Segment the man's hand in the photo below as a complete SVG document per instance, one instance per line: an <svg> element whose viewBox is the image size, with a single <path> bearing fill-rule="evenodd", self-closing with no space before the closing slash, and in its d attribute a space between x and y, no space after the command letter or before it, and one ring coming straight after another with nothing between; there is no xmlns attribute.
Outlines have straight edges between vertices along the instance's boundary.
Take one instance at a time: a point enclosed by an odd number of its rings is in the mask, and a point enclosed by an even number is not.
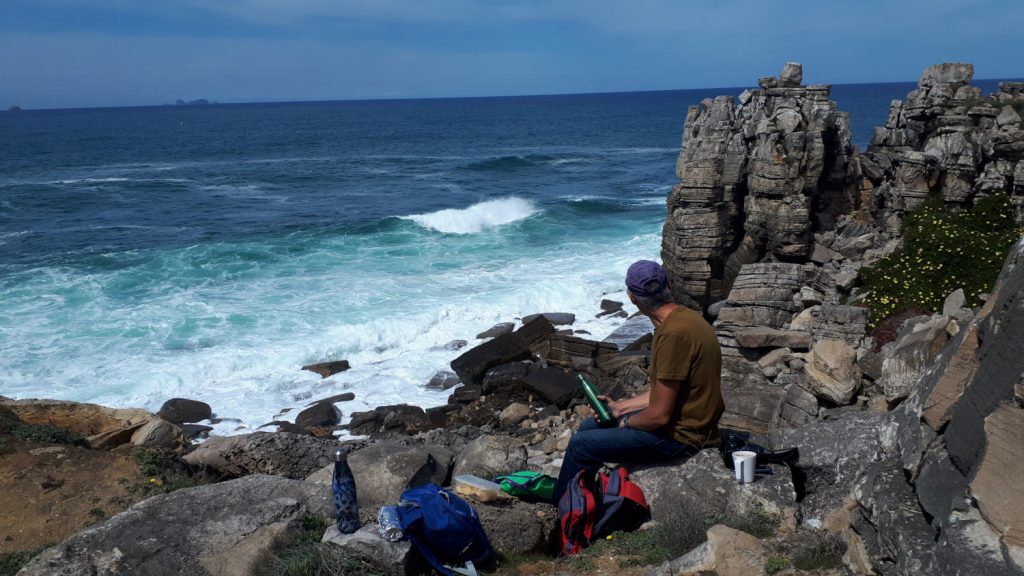
<svg viewBox="0 0 1024 576"><path fill-rule="evenodd" d="M618 418L628 410L623 410L622 404L624 403L613 400L607 396L599 394L598 399L605 403L614 418ZM597 419L597 413L593 416Z"/></svg>

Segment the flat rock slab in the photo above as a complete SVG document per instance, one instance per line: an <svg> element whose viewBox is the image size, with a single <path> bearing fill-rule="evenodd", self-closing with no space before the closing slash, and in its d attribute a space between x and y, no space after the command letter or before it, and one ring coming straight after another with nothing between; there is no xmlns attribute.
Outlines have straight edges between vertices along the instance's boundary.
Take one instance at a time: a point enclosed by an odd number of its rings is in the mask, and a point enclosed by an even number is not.
<svg viewBox="0 0 1024 576"><path fill-rule="evenodd" d="M225 437L212 437L184 458L190 465L209 467L231 476L241 476L249 474L275 474L291 478L302 478L327 464L337 443L332 440L323 440L305 435L282 432L258 432L253 434Z"/></svg>
<svg viewBox="0 0 1024 576"><path fill-rule="evenodd" d="M347 360L339 360L337 361L331 361L307 365L302 367L303 370L314 372L325 378L347 370L351 367Z"/></svg>
<svg viewBox="0 0 1024 576"><path fill-rule="evenodd" d="M781 466L771 466L773 475L758 475L753 483L742 485L737 482L733 471L726 468L717 449L705 449L689 460L680 464L653 465L636 469L630 476L642 489L650 506L653 520L664 519L687 510L691 512L744 514L758 506L770 513L781 514L796 509L796 493L788 468Z"/></svg>
<svg viewBox="0 0 1024 576"><path fill-rule="evenodd" d="M303 514L327 515L333 505L328 492L311 483L274 476L254 475L242 479L181 490L147 499L126 511L77 534L60 544L46 550L27 564L19 574L27 576L93 576L99 574L137 574L149 576L205 575L241 576L251 574L276 538L297 524Z"/></svg>
<svg viewBox="0 0 1024 576"><path fill-rule="evenodd" d="M651 322L645 315L629 317L622 325L617 328L602 341L604 342L616 345L619 350L623 350L639 339L654 331Z"/></svg>
<svg viewBox="0 0 1024 576"><path fill-rule="evenodd" d="M405 575L410 562L411 543L405 539L394 543L381 537L376 523L369 523L365 524L352 534L342 534L338 529L336 524L332 523L323 536L321 542L333 545L353 554L374 561L375 565L382 567L391 575Z"/></svg>

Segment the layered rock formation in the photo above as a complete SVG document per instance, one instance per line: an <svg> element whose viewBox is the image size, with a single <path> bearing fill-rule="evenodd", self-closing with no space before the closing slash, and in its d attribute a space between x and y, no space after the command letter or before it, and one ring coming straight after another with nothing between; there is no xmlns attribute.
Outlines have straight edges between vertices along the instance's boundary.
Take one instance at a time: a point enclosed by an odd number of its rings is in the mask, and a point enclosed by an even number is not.
<svg viewBox="0 0 1024 576"><path fill-rule="evenodd" d="M800 86L802 72L799 64L789 63L782 77L761 79L759 89L744 92L736 99L724 95L689 108L684 129L684 139L676 170L681 182L674 187L668 201L669 214L663 232L662 254L678 300L702 306L724 299L742 265L768 257L786 262L809 257L813 230L830 227L838 214L848 211L856 199L848 175L848 160L853 154L848 118L829 97L830 85Z"/></svg>
<svg viewBox="0 0 1024 576"><path fill-rule="evenodd" d="M998 91L991 96L983 96L980 89L969 84L975 71L972 64L947 63L930 67L922 74L917 88L908 94L905 100L892 102L885 127L876 127L868 151L860 158L864 177L863 187L871 193L873 213L889 231L897 232L901 215L919 205L930 193L940 195L949 205L966 206L980 196L999 189L1012 193L1018 207L1017 214L1018 222L1024 222L1020 207L1024 202L1024 136L1019 113L1024 83L1014 82L1000 83Z"/></svg>

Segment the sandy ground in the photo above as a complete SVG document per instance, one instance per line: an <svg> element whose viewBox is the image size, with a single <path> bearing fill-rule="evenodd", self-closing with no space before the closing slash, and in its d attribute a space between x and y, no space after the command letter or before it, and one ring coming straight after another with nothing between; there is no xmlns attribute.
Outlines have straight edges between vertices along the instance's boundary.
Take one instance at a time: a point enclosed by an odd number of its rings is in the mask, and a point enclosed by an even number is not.
<svg viewBox="0 0 1024 576"><path fill-rule="evenodd" d="M28 551L60 542L75 533L124 510L142 498L145 491L140 489L148 480L140 475L137 465L126 451L97 451L74 446L60 445L2 437L0 443L0 553Z"/></svg>

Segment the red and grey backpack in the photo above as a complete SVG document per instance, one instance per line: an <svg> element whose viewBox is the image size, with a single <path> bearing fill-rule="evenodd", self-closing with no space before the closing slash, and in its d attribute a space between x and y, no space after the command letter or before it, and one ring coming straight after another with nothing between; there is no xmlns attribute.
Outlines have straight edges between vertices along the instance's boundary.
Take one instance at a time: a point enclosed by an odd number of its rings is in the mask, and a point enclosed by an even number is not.
<svg viewBox="0 0 1024 576"><path fill-rule="evenodd" d="M598 538L616 531L632 531L650 518L650 510L641 488L629 479L628 473L624 468L616 467L607 471L603 469L596 474L585 470L581 471L573 478L559 501L561 554L567 556L576 554Z"/></svg>

